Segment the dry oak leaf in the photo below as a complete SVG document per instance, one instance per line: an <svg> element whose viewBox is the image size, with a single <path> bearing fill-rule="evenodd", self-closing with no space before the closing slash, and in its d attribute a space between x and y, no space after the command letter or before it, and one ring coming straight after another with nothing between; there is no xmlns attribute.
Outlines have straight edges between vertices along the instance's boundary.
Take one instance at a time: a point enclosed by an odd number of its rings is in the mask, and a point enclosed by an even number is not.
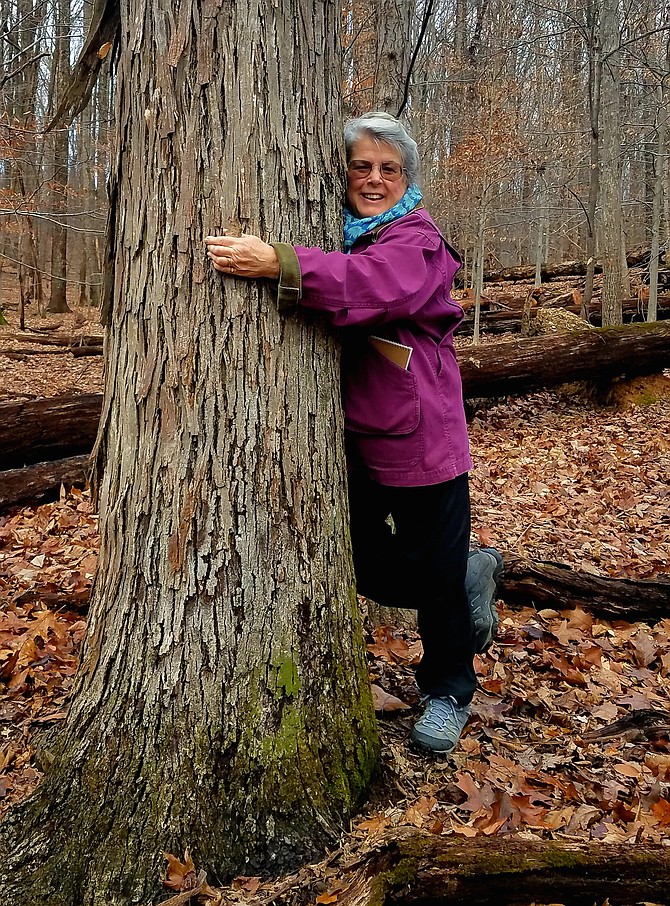
<svg viewBox="0 0 670 906"><path fill-rule="evenodd" d="M375 641L367 646L368 651L376 657L383 659L392 664L396 663L417 664L421 658L422 649L419 641L409 645L405 639L386 627L379 627L373 633Z"/></svg>
<svg viewBox="0 0 670 906"><path fill-rule="evenodd" d="M379 833L386 829L389 825L389 819L384 815L378 815L362 821L355 827L355 830L365 832L372 835Z"/></svg>
<svg viewBox="0 0 670 906"><path fill-rule="evenodd" d="M410 706L384 690L376 684L371 684L372 697L373 697L374 710L380 712L391 712L401 710L408 710Z"/></svg>
<svg viewBox="0 0 670 906"><path fill-rule="evenodd" d="M457 787L466 794L467 798L464 802L459 805L460 809L474 813L490 809L496 798L496 794L490 784L484 784L481 788L476 782L470 773L464 772L459 772L456 776L455 782Z"/></svg>
<svg viewBox="0 0 670 906"><path fill-rule="evenodd" d="M423 796L406 810L403 816L403 823L413 825L422 829L425 820L437 803L436 797L428 796Z"/></svg>
<svg viewBox="0 0 670 906"><path fill-rule="evenodd" d="M168 862L167 877L163 882L164 886L170 889L180 891L191 890L197 886L197 878L194 864L187 849L184 855L184 861L182 862L172 854L164 853L164 857Z"/></svg>
<svg viewBox="0 0 670 906"><path fill-rule="evenodd" d="M327 904L331 904L336 902L338 898L337 894L324 893L317 896L315 902L317 904L324 904L324 906L327 906Z"/></svg>
<svg viewBox="0 0 670 906"><path fill-rule="evenodd" d="M644 763L659 779L667 782L670 777L670 755L662 754L646 753L644 759Z"/></svg>

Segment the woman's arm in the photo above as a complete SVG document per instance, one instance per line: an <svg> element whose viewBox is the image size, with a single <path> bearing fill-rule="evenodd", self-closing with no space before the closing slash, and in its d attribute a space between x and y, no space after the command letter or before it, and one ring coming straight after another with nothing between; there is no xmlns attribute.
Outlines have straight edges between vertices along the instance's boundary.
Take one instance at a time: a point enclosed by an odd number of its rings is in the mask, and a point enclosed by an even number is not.
<svg viewBox="0 0 670 906"><path fill-rule="evenodd" d="M285 309L297 305L325 312L335 326L372 325L414 316L436 292L450 283L459 264L445 251L440 233L415 222L400 221L384 229L376 240L355 255L279 243L270 245L253 236L207 238L208 254L217 270L228 275L279 279L279 307Z"/></svg>

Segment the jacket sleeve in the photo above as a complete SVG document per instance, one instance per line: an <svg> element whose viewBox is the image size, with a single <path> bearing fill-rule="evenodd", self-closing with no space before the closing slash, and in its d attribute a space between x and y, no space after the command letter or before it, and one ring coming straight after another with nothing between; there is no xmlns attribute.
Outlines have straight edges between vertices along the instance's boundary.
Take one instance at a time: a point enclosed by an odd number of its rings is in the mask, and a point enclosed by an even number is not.
<svg viewBox="0 0 670 906"><path fill-rule="evenodd" d="M281 251L276 244L281 270L279 300L282 308L283 283L284 263L298 263L298 276L293 272L294 297L300 306L324 312L335 326L370 325L411 317L431 298L441 284L450 283L453 275L444 272L440 235L408 224L401 229L390 228L382 232L374 243L353 254L338 252L325 253L321 249L289 246Z"/></svg>

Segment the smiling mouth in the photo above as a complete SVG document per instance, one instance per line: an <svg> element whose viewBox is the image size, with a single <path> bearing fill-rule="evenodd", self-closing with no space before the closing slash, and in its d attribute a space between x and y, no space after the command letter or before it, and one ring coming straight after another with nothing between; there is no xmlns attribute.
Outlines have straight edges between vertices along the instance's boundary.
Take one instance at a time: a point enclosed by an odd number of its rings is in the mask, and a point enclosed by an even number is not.
<svg viewBox="0 0 670 906"><path fill-rule="evenodd" d="M367 200L372 201L374 201L383 200L384 196L379 194L363 194L362 192L362 197Z"/></svg>

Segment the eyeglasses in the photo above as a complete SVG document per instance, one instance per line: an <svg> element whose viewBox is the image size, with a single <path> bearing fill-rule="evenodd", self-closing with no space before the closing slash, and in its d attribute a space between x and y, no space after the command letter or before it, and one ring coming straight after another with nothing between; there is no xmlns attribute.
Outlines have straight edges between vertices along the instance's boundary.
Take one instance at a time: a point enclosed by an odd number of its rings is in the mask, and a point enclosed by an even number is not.
<svg viewBox="0 0 670 906"><path fill-rule="evenodd" d="M382 179L386 181L397 181L403 176L404 169L399 163L393 162L384 162L380 164L372 164L371 162L363 160L353 160L348 163L348 172L357 178L365 178L369 177L375 167L378 167Z"/></svg>

